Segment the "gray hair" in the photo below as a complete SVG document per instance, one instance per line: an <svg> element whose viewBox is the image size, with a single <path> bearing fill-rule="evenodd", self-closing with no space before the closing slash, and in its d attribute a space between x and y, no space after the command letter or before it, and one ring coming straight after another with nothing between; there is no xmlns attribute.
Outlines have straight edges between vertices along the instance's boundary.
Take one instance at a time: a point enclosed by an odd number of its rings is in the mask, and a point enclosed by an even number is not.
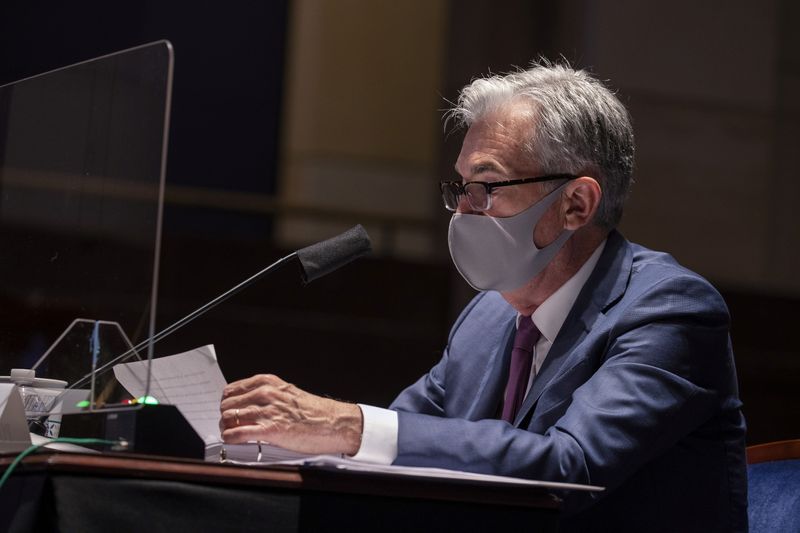
<svg viewBox="0 0 800 533"><path fill-rule="evenodd" d="M481 118L520 100L529 99L533 101L530 118L534 127L532 137L524 142L525 148L538 164L540 172L548 174L564 173L590 175L599 181L603 194L593 223L607 229L613 229L620 222L624 203L633 182L634 148L633 130L627 110L615 95L598 80L583 70L575 70L565 64L553 64L543 60L533 63L530 69L507 74L475 79L460 92L457 103L446 115L446 120L453 119L457 125L468 127Z"/></svg>

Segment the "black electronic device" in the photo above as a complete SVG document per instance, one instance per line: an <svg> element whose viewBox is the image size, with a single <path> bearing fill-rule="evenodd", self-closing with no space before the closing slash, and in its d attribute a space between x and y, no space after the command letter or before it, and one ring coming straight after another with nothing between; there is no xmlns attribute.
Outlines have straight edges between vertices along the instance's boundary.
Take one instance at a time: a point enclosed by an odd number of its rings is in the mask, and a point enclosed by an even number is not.
<svg viewBox="0 0 800 533"><path fill-rule="evenodd" d="M116 410L107 410L63 415L60 433L61 437L96 438L115 442L119 444L104 446L91 446L106 451L121 451L131 453L198 459L204 459L206 445L174 405L153 405L143 404L135 407Z"/></svg>

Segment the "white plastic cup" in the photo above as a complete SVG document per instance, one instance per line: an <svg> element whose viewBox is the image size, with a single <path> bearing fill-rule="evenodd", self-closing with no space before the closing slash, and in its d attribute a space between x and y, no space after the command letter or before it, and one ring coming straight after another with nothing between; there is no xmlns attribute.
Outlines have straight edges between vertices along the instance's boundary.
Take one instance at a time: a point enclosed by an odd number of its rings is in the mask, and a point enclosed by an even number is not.
<svg viewBox="0 0 800 533"><path fill-rule="evenodd" d="M34 432L49 438L54 438L58 437L61 421L61 413L58 405L59 397L66 387L67 381L35 377L35 370L27 369L11 369L10 380L17 385L20 391L29 425ZM55 408L56 412L51 414Z"/></svg>

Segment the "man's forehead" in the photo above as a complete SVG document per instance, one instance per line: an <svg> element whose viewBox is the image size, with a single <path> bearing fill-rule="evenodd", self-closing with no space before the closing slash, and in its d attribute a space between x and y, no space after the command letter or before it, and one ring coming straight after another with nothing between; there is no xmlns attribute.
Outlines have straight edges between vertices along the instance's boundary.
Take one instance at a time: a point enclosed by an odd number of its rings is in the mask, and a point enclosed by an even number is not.
<svg viewBox="0 0 800 533"><path fill-rule="evenodd" d="M527 147L532 135L532 126L529 114L515 113L513 108L502 112L494 112L474 122L466 133L459 156L455 164L455 171L465 176L474 175L489 172L509 172L518 168L530 167L532 163Z"/></svg>

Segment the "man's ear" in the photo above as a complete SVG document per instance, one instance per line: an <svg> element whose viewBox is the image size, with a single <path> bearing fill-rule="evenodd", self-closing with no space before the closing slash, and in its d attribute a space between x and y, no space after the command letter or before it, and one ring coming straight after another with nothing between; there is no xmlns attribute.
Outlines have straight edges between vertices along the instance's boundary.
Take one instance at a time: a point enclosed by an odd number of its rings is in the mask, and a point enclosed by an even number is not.
<svg viewBox="0 0 800 533"><path fill-rule="evenodd" d="M568 183L562 196L562 211L565 229L576 230L590 223L598 209L602 194L602 190L599 183L594 178L586 176L582 176Z"/></svg>

